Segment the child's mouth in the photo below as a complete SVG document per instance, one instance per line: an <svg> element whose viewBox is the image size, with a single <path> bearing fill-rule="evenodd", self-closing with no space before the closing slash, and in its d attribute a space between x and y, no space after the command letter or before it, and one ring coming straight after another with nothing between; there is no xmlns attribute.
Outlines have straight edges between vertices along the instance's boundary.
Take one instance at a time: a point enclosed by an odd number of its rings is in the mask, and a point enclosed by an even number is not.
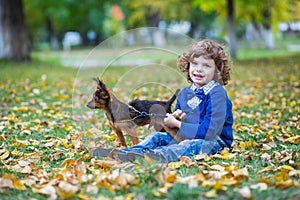
<svg viewBox="0 0 300 200"><path fill-rule="evenodd" d="M196 74L194 74L194 77L197 79L203 79L204 77L204 75Z"/></svg>

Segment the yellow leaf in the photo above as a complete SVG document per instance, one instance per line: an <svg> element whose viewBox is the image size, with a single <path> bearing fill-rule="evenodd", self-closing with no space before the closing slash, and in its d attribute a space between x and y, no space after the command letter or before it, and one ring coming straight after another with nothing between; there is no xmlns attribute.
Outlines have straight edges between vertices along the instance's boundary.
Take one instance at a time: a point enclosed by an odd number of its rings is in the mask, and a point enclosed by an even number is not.
<svg viewBox="0 0 300 200"><path fill-rule="evenodd" d="M284 165L277 168L279 170L285 171L283 170L290 171L294 170L295 169L291 166L287 165Z"/></svg>
<svg viewBox="0 0 300 200"><path fill-rule="evenodd" d="M152 163L153 161L154 160L149 157L150 156L144 155L144 158L147 163Z"/></svg>
<svg viewBox="0 0 300 200"><path fill-rule="evenodd" d="M212 158L206 154L201 154L203 153L196 155L195 154L194 159L198 161L199 160L203 160L208 161Z"/></svg>
<svg viewBox="0 0 300 200"><path fill-rule="evenodd" d="M289 179L289 180L284 181L280 181L276 183L276 187L282 189L286 189L286 188L294 186L294 182L293 181Z"/></svg>
<svg viewBox="0 0 300 200"><path fill-rule="evenodd" d="M26 189L25 185L20 181L22 180L17 179L13 181L13 187L14 185L15 189L20 190L26 190Z"/></svg>
<svg viewBox="0 0 300 200"><path fill-rule="evenodd" d="M28 111L28 107L21 106L23 107L14 107L13 109L17 111L23 112L27 112Z"/></svg>
<svg viewBox="0 0 300 200"><path fill-rule="evenodd" d="M63 167L67 168L74 165L75 161L75 160L71 158L66 158L68 159L65 159L61 165L61 167Z"/></svg>
<svg viewBox="0 0 300 200"><path fill-rule="evenodd" d="M259 145L257 143L253 141L254 142L249 141L247 142L243 142L239 144L239 147L243 149L254 148L252 147L256 147Z"/></svg>
<svg viewBox="0 0 300 200"><path fill-rule="evenodd" d="M227 187L223 185L223 180L218 180L214 186L213 185L213 189L215 189L217 191L223 191L227 190Z"/></svg>
<svg viewBox="0 0 300 200"><path fill-rule="evenodd" d="M24 147L29 145L30 143L28 141L24 140L18 140L14 135L13 139L14 143L13 142L12 146L20 147Z"/></svg>
<svg viewBox="0 0 300 200"><path fill-rule="evenodd" d="M176 169L181 167L183 164L183 162L181 161L177 161L179 162L172 162L168 163L168 168L172 169Z"/></svg>
<svg viewBox="0 0 300 200"><path fill-rule="evenodd" d="M9 179L13 181L17 179L16 178L14 174L12 174L4 173L3 175L2 173L2 178L4 178Z"/></svg>
<svg viewBox="0 0 300 200"><path fill-rule="evenodd" d="M289 142L295 144L300 144L300 135L292 137L290 137L285 140L285 142Z"/></svg>
<svg viewBox="0 0 300 200"><path fill-rule="evenodd" d="M257 172L259 173L270 172L271 171L272 172L276 169L272 166L267 166L269 167L266 167L263 169Z"/></svg>
<svg viewBox="0 0 300 200"><path fill-rule="evenodd" d="M215 189L213 189L209 191L204 194L205 196L205 197L209 198L213 198L217 197L217 193Z"/></svg>
<svg viewBox="0 0 300 200"><path fill-rule="evenodd" d="M70 98L70 96L66 95L58 95L56 98L60 100L66 100Z"/></svg>
<svg viewBox="0 0 300 200"><path fill-rule="evenodd" d="M9 157L10 153L8 150L4 150L6 151L0 156L0 160L4 160Z"/></svg>
<svg viewBox="0 0 300 200"><path fill-rule="evenodd" d="M170 171L170 173L166 176L165 181L168 182L173 183L176 179L177 178L176 171Z"/></svg>
<svg viewBox="0 0 300 200"><path fill-rule="evenodd" d="M233 177L240 178L244 178L248 179L249 175L247 167L246 167L232 171L232 174L235 176Z"/></svg>
<svg viewBox="0 0 300 200"><path fill-rule="evenodd" d="M23 152L21 152L16 149L15 149L10 153L14 156L22 156L23 154Z"/></svg>
<svg viewBox="0 0 300 200"><path fill-rule="evenodd" d="M293 99L290 103L289 101L289 106L292 107L296 106L297 104L298 103L294 100Z"/></svg>
<svg viewBox="0 0 300 200"><path fill-rule="evenodd" d="M285 181L289 179L290 178L288 173L286 172L280 172L274 176L274 179L278 181Z"/></svg>

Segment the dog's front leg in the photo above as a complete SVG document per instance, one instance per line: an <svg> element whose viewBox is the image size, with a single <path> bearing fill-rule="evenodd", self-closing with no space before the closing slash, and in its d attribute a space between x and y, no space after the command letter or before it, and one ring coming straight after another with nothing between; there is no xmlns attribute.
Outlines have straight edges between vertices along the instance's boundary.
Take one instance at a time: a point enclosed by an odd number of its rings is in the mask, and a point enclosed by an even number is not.
<svg viewBox="0 0 300 200"><path fill-rule="evenodd" d="M122 130L116 127L113 127L113 129L116 133L120 141L121 145L127 148L127 146L124 135L123 134Z"/></svg>
<svg viewBox="0 0 300 200"><path fill-rule="evenodd" d="M133 127L131 130L130 128L127 132L129 136L130 137L132 142L134 143L132 144L138 144L139 143L139 139L135 129Z"/></svg>

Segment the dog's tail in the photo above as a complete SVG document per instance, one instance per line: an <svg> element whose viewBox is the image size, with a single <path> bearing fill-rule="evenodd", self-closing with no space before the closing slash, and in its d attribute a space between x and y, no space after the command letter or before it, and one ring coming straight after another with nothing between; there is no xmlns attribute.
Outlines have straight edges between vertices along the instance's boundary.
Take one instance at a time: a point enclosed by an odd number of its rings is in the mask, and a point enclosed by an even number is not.
<svg viewBox="0 0 300 200"><path fill-rule="evenodd" d="M171 109L171 106L176 99L180 91L180 89L177 89L174 94L167 102L166 107L170 109Z"/></svg>

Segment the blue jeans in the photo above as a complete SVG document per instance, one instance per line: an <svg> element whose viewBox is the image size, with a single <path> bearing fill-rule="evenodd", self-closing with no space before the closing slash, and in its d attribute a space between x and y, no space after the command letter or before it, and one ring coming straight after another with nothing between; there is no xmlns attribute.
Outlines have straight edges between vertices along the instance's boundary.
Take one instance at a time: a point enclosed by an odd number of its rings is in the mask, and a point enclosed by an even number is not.
<svg viewBox="0 0 300 200"><path fill-rule="evenodd" d="M215 140L209 140L199 139L185 140L179 143L176 142L171 135L166 132L154 132L147 136L143 141L138 144L131 147L122 149L123 150L129 152L134 152L138 153L143 154L148 151L151 150L161 155L169 162L178 161L180 158L180 156L191 156L199 154L199 152L205 153L209 155L214 154L222 150L227 145L219 137Z"/></svg>

